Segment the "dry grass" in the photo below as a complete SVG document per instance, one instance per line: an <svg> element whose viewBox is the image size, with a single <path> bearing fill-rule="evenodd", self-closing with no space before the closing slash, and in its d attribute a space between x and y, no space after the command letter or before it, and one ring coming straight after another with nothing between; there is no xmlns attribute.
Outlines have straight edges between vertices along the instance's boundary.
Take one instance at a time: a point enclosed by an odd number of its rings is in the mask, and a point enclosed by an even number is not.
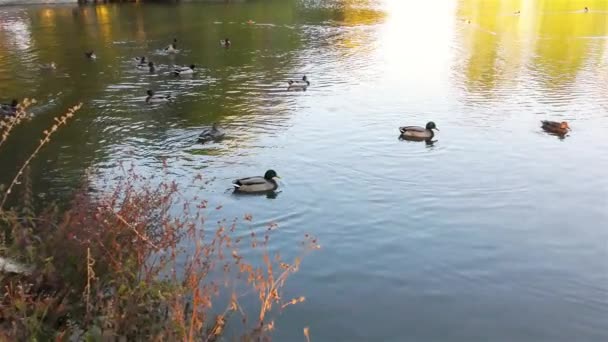
<svg viewBox="0 0 608 342"><path fill-rule="evenodd" d="M29 163L50 139L79 109L79 104L57 119L50 130L45 131L38 147L26 161L3 195L0 207L1 251L15 260L34 267L30 274L0 275L0 285L5 290L0 305L0 340L54 339L58 341L75 339L110 340L154 340L215 341L229 330L234 338L245 340L269 340L274 327L273 316L290 305L301 303L306 298L284 298L283 289L289 276L300 269L300 257L288 263L278 255L269 253L269 241L277 226L272 224L263 232L250 231L242 227L254 219L249 214L243 220L221 221L211 230L204 224L209 210L206 200L186 200L175 182L155 183L136 174L133 169L125 170L122 178L108 187L108 191L93 196L85 190L77 191L67 210L49 207L39 211L13 209L3 210L4 204L26 172ZM13 128L27 117L18 115L9 125L3 125L1 148ZM305 235L300 256L319 247L314 238ZM245 260L239 251L245 243L249 252L256 252L260 259ZM247 297L256 297L260 302L258 307L245 307L240 303ZM194 177L193 182L200 182L202 177ZM309 336L307 327L304 332L307 341ZM180 214L171 214L180 207Z"/></svg>

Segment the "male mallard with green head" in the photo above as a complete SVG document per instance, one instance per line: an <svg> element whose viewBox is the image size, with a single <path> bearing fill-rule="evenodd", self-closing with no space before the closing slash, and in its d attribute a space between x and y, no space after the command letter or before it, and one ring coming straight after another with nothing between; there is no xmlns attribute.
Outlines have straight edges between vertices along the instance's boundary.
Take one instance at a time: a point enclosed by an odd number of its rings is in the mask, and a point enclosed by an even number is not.
<svg viewBox="0 0 608 342"><path fill-rule="evenodd" d="M264 193L276 190L278 187L277 179L280 178L274 170L268 170L263 177L260 176L238 179L233 182L233 186L235 187L235 192L244 193Z"/></svg>

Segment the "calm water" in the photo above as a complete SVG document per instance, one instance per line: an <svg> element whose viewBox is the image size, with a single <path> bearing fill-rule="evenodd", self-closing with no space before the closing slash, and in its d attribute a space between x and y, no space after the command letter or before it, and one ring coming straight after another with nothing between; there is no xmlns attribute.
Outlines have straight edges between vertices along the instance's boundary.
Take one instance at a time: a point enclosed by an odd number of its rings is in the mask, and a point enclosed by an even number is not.
<svg viewBox="0 0 608 342"><path fill-rule="evenodd" d="M121 161L135 164L142 174L162 175L162 159L167 159L169 176L184 180L185 187L199 171L211 182L204 188L190 187L187 193L200 195L223 207L223 218L254 214L253 229L262 230L273 220L281 225L272 245L286 256L295 256L297 244L307 231L318 236L323 249L306 258L302 269L288 284L288 295L306 295L307 303L288 309L277 321L279 342L303 340L302 328L310 325L313 341L608 341L608 7L607 1L489 1L457 0L438 3L405 1L297 1L275 0L240 4L124 5L77 8L70 6L0 7L0 99L29 96L39 99L32 124L18 131L0 157L0 183L6 182L54 114L81 100L86 104L75 122L54 140L33 166L34 185L49 198L65 197L87 168L100 177L112 177ZM284 178L277 198L232 196L225 191L235 177L261 174L272 167ZM441 129L433 145L398 141L398 125L423 125L433 119ZM217 120L230 137L222 142L203 146L195 142L198 131ZM539 131L540 119L568 120L574 131L562 140ZM200 64L202 72L190 79L178 79L163 74L173 64ZM177 97L173 105L148 106L142 103L148 88ZM145 54L161 66L154 76L133 69L131 58ZM285 92L285 80L307 74L313 83L307 92ZM182 52L173 58L157 51L177 36ZM84 59L82 52L94 48L99 58L95 63ZM228 36L234 43L230 50L219 49L218 40ZM40 64L56 61L56 72L40 71Z"/></svg>

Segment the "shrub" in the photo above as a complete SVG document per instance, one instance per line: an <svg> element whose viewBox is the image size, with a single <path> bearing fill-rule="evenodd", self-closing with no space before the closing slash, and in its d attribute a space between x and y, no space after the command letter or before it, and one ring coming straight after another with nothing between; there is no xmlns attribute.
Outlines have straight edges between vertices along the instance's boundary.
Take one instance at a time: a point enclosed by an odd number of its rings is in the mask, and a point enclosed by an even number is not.
<svg viewBox="0 0 608 342"><path fill-rule="evenodd" d="M1 247L3 254L10 256L9 261L22 265L22 270L9 274L0 272L0 285L5 290L0 307L0 337L9 340L40 339L135 340L195 340L214 341L225 334L228 323L242 322L241 328L230 329L242 340L268 340L274 327L272 316L287 306L304 301L304 297L285 299L282 290L288 277L299 269L300 259L287 263L278 255L271 255L268 246L270 235L278 227L272 223L258 239L259 232L242 230L241 225L253 219L247 214L242 220L220 221L214 230L206 229L205 213L212 210L206 201L198 199L187 200L175 182L155 183L136 174L133 169L123 170L123 176L104 192L89 193L86 179L65 210L53 205L36 211L31 203L31 190L26 189L23 204L10 209L3 209L7 199L21 179L26 178L28 164L60 127L66 124L78 109L80 104L57 119L51 129L45 132L35 152L28 158L4 192L0 206ZM29 103L24 102L16 115L0 126L0 149L14 127L26 120L25 109ZM259 262L248 262L238 251L245 242L262 257ZM302 253L318 248L315 238L305 235ZM240 301L247 295L257 297L260 306L244 308ZM172 214L176 208L182 209L178 215ZM192 182L203 181L199 175Z"/></svg>

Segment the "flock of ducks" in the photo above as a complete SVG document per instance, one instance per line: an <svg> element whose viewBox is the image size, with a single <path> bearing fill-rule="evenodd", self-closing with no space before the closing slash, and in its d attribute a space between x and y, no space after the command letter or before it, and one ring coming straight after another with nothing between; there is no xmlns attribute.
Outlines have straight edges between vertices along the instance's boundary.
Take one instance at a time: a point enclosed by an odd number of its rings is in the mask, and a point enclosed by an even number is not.
<svg viewBox="0 0 608 342"><path fill-rule="evenodd" d="M278 182L280 178L274 170L269 170L262 176L249 177L238 179L233 182L234 191L238 193L249 193L253 194L274 192L278 187ZM431 142L435 135L435 131L440 131L433 121L427 123L425 127L415 126L407 126L399 127L400 137L405 140ZM219 140L225 137L225 133L215 122L211 127L204 129L197 138L200 143L205 143ZM543 120L541 124L542 129L549 133L563 137L570 131L569 123ZM300 80L287 80L289 91L306 91L311 84L306 75ZM17 113L19 103L17 99L13 99L9 104L0 104L0 117L8 117L13 116ZM148 89L145 102L149 104L169 102L175 99L170 95L159 95ZM133 58L138 69L147 69L151 73L155 73L155 65L144 56ZM176 76L191 75L196 72L196 66L193 64L186 67L176 67L171 73ZM176 38L172 43L163 49L166 53L178 53ZM231 47L232 43L229 38L220 40L220 45L225 48ZM94 51L88 51L84 54L87 59L95 60L97 57ZM45 69L56 69L56 64L53 62L42 67ZM589 8L585 7L585 13Z"/></svg>

